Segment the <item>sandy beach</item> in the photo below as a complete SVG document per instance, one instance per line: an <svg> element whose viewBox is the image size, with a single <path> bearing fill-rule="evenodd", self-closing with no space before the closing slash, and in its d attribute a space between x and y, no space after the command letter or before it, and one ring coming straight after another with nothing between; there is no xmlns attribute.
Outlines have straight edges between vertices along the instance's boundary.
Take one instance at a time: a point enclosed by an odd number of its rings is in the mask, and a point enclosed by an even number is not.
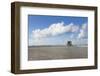
<svg viewBox="0 0 100 76"><path fill-rule="evenodd" d="M28 60L47 60L62 59L72 59L87 58L88 56L88 48L86 47L79 47L73 46L69 47L63 46L30 46L32 47L28 47Z"/></svg>

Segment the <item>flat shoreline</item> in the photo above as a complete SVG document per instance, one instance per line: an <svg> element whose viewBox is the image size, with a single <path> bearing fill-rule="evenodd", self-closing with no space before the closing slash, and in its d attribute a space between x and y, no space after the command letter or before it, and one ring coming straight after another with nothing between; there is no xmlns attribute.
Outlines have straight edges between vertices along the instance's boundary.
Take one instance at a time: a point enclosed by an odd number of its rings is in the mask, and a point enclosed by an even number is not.
<svg viewBox="0 0 100 76"><path fill-rule="evenodd" d="M28 59L29 61L34 60L48 60L63 59L72 59L87 58L88 56L88 47L84 46L85 47L81 47L77 46L79 47L73 46L69 47L63 46L29 46L28 49Z"/></svg>

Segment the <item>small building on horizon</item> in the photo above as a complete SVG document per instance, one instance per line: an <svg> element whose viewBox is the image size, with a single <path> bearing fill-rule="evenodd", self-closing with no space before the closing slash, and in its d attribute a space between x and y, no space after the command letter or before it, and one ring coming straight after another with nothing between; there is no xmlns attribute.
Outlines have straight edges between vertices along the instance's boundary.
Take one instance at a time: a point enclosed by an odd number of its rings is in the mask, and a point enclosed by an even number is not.
<svg viewBox="0 0 100 76"><path fill-rule="evenodd" d="M67 41L67 46L72 46L72 41Z"/></svg>

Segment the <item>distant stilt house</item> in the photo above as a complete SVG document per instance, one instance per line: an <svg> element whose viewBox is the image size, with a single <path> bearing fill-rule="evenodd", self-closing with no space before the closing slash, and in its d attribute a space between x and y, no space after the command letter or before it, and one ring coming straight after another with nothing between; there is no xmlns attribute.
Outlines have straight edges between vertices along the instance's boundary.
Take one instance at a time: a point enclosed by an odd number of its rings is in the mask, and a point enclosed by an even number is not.
<svg viewBox="0 0 100 76"><path fill-rule="evenodd" d="M67 41L67 46L72 46L72 41Z"/></svg>

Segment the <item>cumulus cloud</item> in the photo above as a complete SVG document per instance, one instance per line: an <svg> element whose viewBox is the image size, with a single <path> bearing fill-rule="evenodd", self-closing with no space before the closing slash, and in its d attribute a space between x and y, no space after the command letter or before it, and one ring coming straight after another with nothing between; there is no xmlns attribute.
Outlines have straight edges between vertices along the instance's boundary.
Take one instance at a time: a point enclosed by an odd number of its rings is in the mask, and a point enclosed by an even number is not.
<svg viewBox="0 0 100 76"><path fill-rule="evenodd" d="M72 40L74 38L74 34L71 34L70 37Z"/></svg>
<svg viewBox="0 0 100 76"><path fill-rule="evenodd" d="M82 25L82 29L81 27L79 34L78 35L79 40L81 38L86 38L87 36L87 24L86 23Z"/></svg>
<svg viewBox="0 0 100 76"><path fill-rule="evenodd" d="M72 23L71 23L67 25L64 24L64 22L58 22L60 23L55 23L50 25L48 28L40 29L36 29L32 31L32 34L34 38L44 38L52 36L56 36L64 33L71 32L77 32L79 30L79 26L75 25ZM83 30L85 27L84 25Z"/></svg>

